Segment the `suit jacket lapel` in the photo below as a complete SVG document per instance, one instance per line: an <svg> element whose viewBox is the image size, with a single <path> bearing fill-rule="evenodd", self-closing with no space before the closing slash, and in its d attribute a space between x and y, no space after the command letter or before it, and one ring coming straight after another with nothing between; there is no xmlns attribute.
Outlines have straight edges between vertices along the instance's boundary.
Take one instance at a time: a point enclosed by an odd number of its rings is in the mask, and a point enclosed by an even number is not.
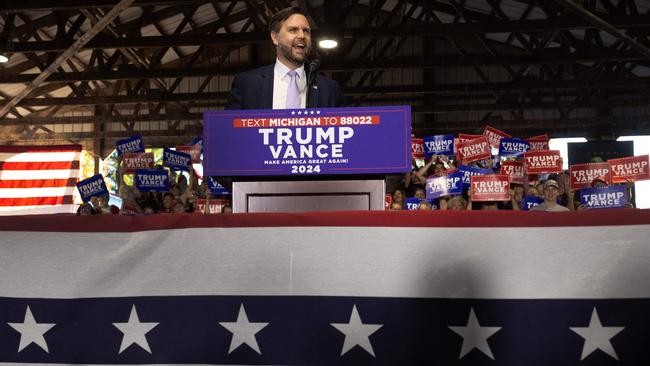
<svg viewBox="0 0 650 366"><path fill-rule="evenodd" d="M273 93L274 71L274 63L262 69L261 75L259 89L259 104L258 109L273 109Z"/></svg>
<svg viewBox="0 0 650 366"><path fill-rule="evenodd" d="M319 99L319 91L320 91L317 80L314 83L314 85L310 87L307 91L307 108L317 108L319 105L318 101Z"/></svg>

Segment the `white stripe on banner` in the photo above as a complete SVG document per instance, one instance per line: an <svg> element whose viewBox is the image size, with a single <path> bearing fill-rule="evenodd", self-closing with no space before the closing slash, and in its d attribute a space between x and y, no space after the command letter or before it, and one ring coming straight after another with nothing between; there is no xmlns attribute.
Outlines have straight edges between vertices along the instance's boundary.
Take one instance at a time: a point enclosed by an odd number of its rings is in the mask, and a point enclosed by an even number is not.
<svg viewBox="0 0 650 366"><path fill-rule="evenodd" d="M71 195L76 191L76 187L51 187L49 188L0 188L0 198L8 198L31 197L49 197Z"/></svg>
<svg viewBox="0 0 650 366"><path fill-rule="evenodd" d="M67 152L34 152L12 153L0 153L0 162L50 162L67 161L80 160L80 152L76 151L69 151Z"/></svg>
<svg viewBox="0 0 650 366"><path fill-rule="evenodd" d="M19 180L42 179L65 179L79 177L79 169L60 169L58 170L54 169L52 170L0 170L0 180Z"/></svg>
<svg viewBox="0 0 650 366"><path fill-rule="evenodd" d="M15 207L17 206L5 207L0 206L0 216L9 215L34 215L47 214L70 213L75 213L79 205L71 204L64 204L62 205L43 205L23 206Z"/></svg>
<svg viewBox="0 0 650 366"><path fill-rule="evenodd" d="M76 298L179 295L301 295L436 298L533 299L650 298L650 245L650 224L629 226L480 228L306 227L193 228L125 233L4 232L0 253L0 293L2 297L31 298Z"/></svg>

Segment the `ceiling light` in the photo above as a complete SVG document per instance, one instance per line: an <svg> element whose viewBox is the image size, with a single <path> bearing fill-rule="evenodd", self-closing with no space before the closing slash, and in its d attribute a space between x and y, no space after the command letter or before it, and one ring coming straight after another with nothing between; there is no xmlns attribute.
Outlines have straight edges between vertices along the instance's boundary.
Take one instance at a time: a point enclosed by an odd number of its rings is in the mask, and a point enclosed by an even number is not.
<svg viewBox="0 0 650 366"><path fill-rule="evenodd" d="M9 61L9 58L6 56L2 54L0 54L0 63L5 63Z"/></svg>
<svg viewBox="0 0 650 366"><path fill-rule="evenodd" d="M319 41L319 47L320 47L324 49L332 49L337 47L338 46L338 42L336 40L330 39L324 39Z"/></svg>

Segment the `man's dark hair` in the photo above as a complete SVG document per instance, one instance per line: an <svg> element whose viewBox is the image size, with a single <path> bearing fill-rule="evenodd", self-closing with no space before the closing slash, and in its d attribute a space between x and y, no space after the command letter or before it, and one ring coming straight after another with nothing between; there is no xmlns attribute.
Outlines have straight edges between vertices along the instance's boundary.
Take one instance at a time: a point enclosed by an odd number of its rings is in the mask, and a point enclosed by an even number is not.
<svg viewBox="0 0 650 366"><path fill-rule="evenodd" d="M282 10L274 14L271 18L269 22L269 28L270 32L277 33L280 31L282 23L286 20L293 15L298 14L302 15L306 18L309 19L307 14L302 8L298 7L290 7Z"/></svg>

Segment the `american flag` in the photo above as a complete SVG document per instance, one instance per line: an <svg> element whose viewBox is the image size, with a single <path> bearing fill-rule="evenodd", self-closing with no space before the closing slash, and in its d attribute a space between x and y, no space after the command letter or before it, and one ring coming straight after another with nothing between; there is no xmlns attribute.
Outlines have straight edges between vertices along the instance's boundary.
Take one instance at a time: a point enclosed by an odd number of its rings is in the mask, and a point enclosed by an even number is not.
<svg viewBox="0 0 650 366"><path fill-rule="evenodd" d="M360 212L271 214L50 217L8 217L0 221L0 364L77 364L110 365L122 364L319 365L650 365L650 244L650 214L644 210L597 210L577 213L476 212Z"/></svg>
<svg viewBox="0 0 650 366"><path fill-rule="evenodd" d="M50 214L55 213L74 213L73 196L76 184L80 175L80 161L81 145L66 145L64 146L0 146L0 215Z"/></svg>

